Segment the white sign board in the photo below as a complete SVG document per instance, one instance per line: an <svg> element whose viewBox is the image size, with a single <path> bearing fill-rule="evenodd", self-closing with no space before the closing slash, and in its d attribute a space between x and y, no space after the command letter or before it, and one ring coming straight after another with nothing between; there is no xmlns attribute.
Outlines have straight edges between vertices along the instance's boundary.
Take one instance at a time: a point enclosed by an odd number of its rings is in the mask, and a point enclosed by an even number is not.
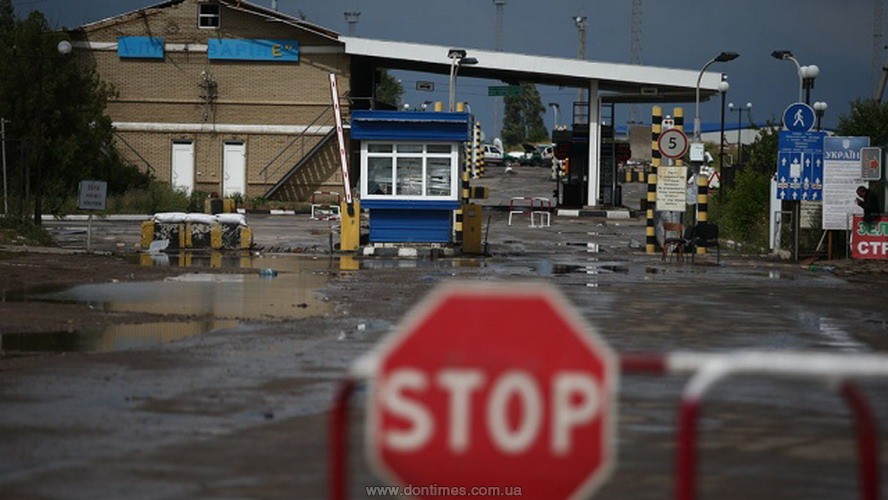
<svg viewBox="0 0 888 500"><path fill-rule="evenodd" d="M83 210L91 210L98 211L105 210L106 206L107 187L107 183L103 181L84 180L79 183L78 196L78 209Z"/></svg>
<svg viewBox="0 0 888 500"><path fill-rule="evenodd" d="M822 230L845 230L850 229L850 215L862 215L862 210L856 203L856 190L858 186L865 185L866 181L861 178L861 168L860 149L869 145L869 137L825 137L823 141L823 209Z"/></svg>
<svg viewBox="0 0 888 500"><path fill-rule="evenodd" d="M684 211L686 207L686 191L687 167L683 166L659 166L657 170L656 199L657 211Z"/></svg>
<svg viewBox="0 0 888 500"><path fill-rule="evenodd" d="M690 161L695 162L701 162L701 163L706 161L705 152L705 145L702 143L690 143Z"/></svg>

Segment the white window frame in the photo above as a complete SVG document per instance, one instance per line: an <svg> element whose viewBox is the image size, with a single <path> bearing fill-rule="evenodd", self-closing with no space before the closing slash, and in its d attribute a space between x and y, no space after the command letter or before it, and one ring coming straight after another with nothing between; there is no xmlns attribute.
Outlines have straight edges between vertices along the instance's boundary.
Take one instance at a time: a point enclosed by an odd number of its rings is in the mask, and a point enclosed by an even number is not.
<svg viewBox="0 0 888 500"><path fill-rule="evenodd" d="M457 143L439 142L376 141L363 141L361 147L361 175L360 186L362 199L377 200L409 200L450 201L457 200L459 191L460 183L458 172L460 165L460 147ZM427 180L428 158L450 158L450 194L445 196L385 194L373 194L368 192L368 167L370 158L392 158L392 186L393 192L398 185L397 168L399 158L422 158L422 194L428 191ZM397 151L399 146L422 146L422 153L405 153ZM384 145L393 147L391 152L369 152L370 145ZM450 153L428 153L428 146L446 146L450 148Z"/></svg>
<svg viewBox="0 0 888 500"><path fill-rule="evenodd" d="M206 2L200 2L198 5L198 29L217 29L221 28L221 10L222 12L221 4ZM203 6L212 6L216 7L217 11L215 14L208 14L203 12ZM204 26L202 22L205 19L216 19L216 26Z"/></svg>

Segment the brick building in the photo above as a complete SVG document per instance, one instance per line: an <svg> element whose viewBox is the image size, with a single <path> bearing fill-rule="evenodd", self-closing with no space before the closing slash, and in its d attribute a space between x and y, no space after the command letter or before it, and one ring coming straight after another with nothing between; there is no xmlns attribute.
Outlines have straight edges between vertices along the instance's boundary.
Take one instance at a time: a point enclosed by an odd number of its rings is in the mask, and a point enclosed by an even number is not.
<svg viewBox="0 0 888 500"><path fill-rule="evenodd" d="M101 78L115 87L117 94L108 104L108 112L114 123L118 148L126 159L152 173L158 179L190 193L196 191L226 196L261 197L284 201L305 200L316 190L335 190L341 186L328 74L337 73L340 89L349 89L349 60L337 33L249 2L233 0L171 0L82 26L71 32L76 54L94 64ZM348 112L348 95L343 95L343 109Z"/></svg>

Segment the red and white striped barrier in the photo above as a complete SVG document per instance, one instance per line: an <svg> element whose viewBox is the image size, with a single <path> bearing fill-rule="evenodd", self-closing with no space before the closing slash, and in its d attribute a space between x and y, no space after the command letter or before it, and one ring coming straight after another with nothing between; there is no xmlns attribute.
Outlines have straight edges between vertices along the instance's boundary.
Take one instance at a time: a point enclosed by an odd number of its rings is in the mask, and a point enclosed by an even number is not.
<svg viewBox="0 0 888 500"><path fill-rule="evenodd" d="M693 500L696 496L697 444L697 425L704 398L718 383L730 377L746 375L821 381L831 388L836 388L851 410L856 425L858 452L858 475L860 498L864 500L877 500L880 496L878 457L877 424L867 398L854 383L854 379L888 378L888 356L871 354L846 354L752 351L743 351L723 353L702 353L678 351L664 354L629 354L620 356L620 369L623 374L650 375L691 375L682 392L678 426L676 435L677 445L674 498L678 500ZM347 438L348 402L363 380L372 378L377 370L377 360L366 357L354 364L347 378L341 382L330 411L329 458L330 462L329 491L331 499L346 499L348 442Z"/></svg>

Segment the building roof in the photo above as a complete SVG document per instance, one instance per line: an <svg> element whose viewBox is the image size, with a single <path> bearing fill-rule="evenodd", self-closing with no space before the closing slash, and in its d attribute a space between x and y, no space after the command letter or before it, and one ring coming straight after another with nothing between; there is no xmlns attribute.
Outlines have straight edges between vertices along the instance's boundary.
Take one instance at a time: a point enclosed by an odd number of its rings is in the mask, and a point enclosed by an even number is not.
<svg viewBox="0 0 888 500"><path fill-rule="evenodd" d="M465 49L468 57L477 59L477 64L460 66L459 76L499 80L513 84L523 82L586 88L591 80L597 80L604 102L694 102L699 71L685 70L648 66L590 61L476 49ZM452 47L341 36L347 55L374 59L380 67L443 74L450 74L451 61L447 54ZM716 94L721 80L721 73L705 72L700 81L701 101Z"/></svg>
<svg viewBox="0 0 888 500"><path fill-rule="evenodd" d="M338 40L339 33L292 16L243 0L218 0L220 4L232 9L250 13L262 17L271 22L277 22L302 29L332 40ZM167 8L181 4L187 0L168 0L128 12L80 26L80 30L89 30L102 27L109 24L114 24L129 17Z"/></svg>

